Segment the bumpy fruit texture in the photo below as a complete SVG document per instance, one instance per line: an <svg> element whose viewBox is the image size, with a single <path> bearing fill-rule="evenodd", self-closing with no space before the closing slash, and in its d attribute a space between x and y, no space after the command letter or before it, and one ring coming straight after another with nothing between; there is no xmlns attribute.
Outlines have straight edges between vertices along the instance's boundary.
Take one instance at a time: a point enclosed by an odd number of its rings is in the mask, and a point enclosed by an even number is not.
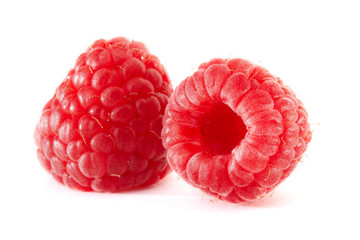
<svg viewBox="0 0 360 240"><path fill-rule="evenodd" d="M155 183L165 176L170 170L165 158L166 152L162 145L161 134L163 116L172 88L168 77L158 58L150 53L143 43L129 40L119 37L109 41L97 40L90 46L88 50L79 56L74 67L57 89L55 95L44 107L34 135L38 149L37 154L41 164L48 171L60 182L72 188L85 191L114 192L137 187L142 187Z"/></svg>
<svg viewBox="0 0 360 240"><path fill-rule="evenodd" d="M224 200L236 203L255 200L264 196L270 192L292 172L300 160L311 138L311 133L308 121L308 115L301 101L297 99L295 95L281 80L270 73L265 69L242 59L214 59L209 62L203 63L193 75L185 79L175 90L166 109L163 123L164 127L162 131L163 143L168 150L168 160L170 165L185 181L207 193Z"/></svg>

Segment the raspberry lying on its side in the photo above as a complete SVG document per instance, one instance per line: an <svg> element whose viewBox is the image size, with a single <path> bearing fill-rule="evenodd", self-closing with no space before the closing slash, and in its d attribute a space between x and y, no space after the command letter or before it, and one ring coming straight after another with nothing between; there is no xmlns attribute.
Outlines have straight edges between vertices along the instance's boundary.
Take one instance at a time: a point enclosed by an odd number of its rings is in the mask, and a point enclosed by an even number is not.
<svg viewBox="0 0 360 240"><path fill-rule="evenodd" d="M311 138L311 133L307 119L308 115L301 101L297 99L295 95L281 80L270 73L265 69L242 59L214 59L209 62L201 64L198 70L191 76L182 81L171 96L165 112L162 134L164 146L169 150L167 155L170 166L186 181L190 184L201 189L206 193L234 203L254 200L261 197L270 192L292 172L301 158Z"/></svg>
<svg viewBox="0 0 360 240"><path fill-rule="evenodd" d="M98 40L93 43L88 50L79 56L74 67L57 89L55 95L44 107L34 135L38 149L37 154L41 164L47 170L60 182L72 188L85 191L114 192L137 187L142 187L155 183L165 176L170 170L165 158L166 152L162 145L161 138L162 121L165 108L172 90L171 84L167 74L157 57L151 54L142 42L130 41L122 37L109 40Z"/></svg>

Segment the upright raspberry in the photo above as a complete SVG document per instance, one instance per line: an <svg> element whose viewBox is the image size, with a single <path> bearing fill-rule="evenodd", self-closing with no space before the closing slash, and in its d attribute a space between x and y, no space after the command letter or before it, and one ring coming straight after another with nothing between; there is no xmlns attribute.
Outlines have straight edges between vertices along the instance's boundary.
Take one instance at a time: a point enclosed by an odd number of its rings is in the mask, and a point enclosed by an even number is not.
<svg viewBox="0 0 360 240"><path fill-rule="evenodd" d="M164 146L168 149L168 160L170 165L185 181L209 194L234 203L254 200L261 197L270 192L292 172L301 158L311 138L311 133L308 121L308 115L301 101L297 99L295 95L281 80L270 73L265 69L242 59L214 59L206 63L201 64L198 70L191 76L182 81L171 96L165 112L162 134Z"/></svg>
<svg viewBox="0 0 360 240"><path fill-rule="evenodd" d="M157 182L169 172L169 167L165 159L166 151L163 147L160 138L164 111L172 90L171 84L167 74L157 57L151 54L142 42L130 41L122 37L118 37L108 41L100 39L94 42L87 51L79 56L74 67L57 89L55 95L44 107L34 135L37 147L38 158L43 167L48 171L60 182L72 188L85 191L114 192L132 188L146 186Z"/></svg>

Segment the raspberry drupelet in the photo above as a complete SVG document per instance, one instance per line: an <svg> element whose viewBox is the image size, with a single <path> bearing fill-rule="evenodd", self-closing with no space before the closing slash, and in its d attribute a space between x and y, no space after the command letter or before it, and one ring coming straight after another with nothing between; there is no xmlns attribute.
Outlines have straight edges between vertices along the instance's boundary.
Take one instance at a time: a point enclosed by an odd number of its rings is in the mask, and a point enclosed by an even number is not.
<svg viewBox="0 0 360 240"><path fill-rule="evenodd" d="M170 98L164 117L162 134L164 146L168 149L167 155L170 166L188 183L217 198L235 203L255 200L264 196L270 192L292 172L300 160L312 136L308 121L308 115L302 103L288 87L284 85L282 81L263 68L243 59L212 59L211 61L201 64L197 71L191 76L182 81Z"/></svg>
<svg viewBox="0 0 360 240"><path fill-rule="evenodd" d="M143 187L157 182L169 173L170 169L166 161L166 151L162 145L161 134L163 116L172 88L169 78L158 58L150 53L143 43L119 37L107 41L102 39L96 41L83 53L78 58L74 68L70 70L64 81L58 87L54 96L44 107L34 134L38 158L43 167L54 176L56 180L71 188L86 191L109 192L115 192L138 187Z"/></svg>

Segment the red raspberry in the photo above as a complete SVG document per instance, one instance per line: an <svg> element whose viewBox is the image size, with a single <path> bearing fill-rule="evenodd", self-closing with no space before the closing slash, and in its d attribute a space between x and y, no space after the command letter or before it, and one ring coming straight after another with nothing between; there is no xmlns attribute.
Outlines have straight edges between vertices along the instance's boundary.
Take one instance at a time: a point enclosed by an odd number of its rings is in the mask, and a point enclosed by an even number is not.
<svg viewBox="0 0 360 240"><path fill-rule="evenodd" d="M143 43L129 40L119 37L109 41L101 40L95 41L88 50L79 56L74 67L57 89L55 95L44 107L34 135L36 140L38 158L43 166L47 170L59 181L72 188L86 191L115 192L127 189L146 186L155 183L165 176L170 170L165 158L166 152L161 143L162 118L172 89L168 76L158 58L150 53Z"/></svg>
<svg viewBox="0 0 360 240"><path fill-rule="evenodd" d="M301 158L311 137L307 113L301 101L296 98L294 93L279 79L263 68L242 59L214 59L209 62L202 64L194 74L181 82L170 98L164 117L162 134L164 146L168 149L168 160L170 165L185 181L209 194L231 202L240 202L254 200L270 192L292 172Z"/></svg>

